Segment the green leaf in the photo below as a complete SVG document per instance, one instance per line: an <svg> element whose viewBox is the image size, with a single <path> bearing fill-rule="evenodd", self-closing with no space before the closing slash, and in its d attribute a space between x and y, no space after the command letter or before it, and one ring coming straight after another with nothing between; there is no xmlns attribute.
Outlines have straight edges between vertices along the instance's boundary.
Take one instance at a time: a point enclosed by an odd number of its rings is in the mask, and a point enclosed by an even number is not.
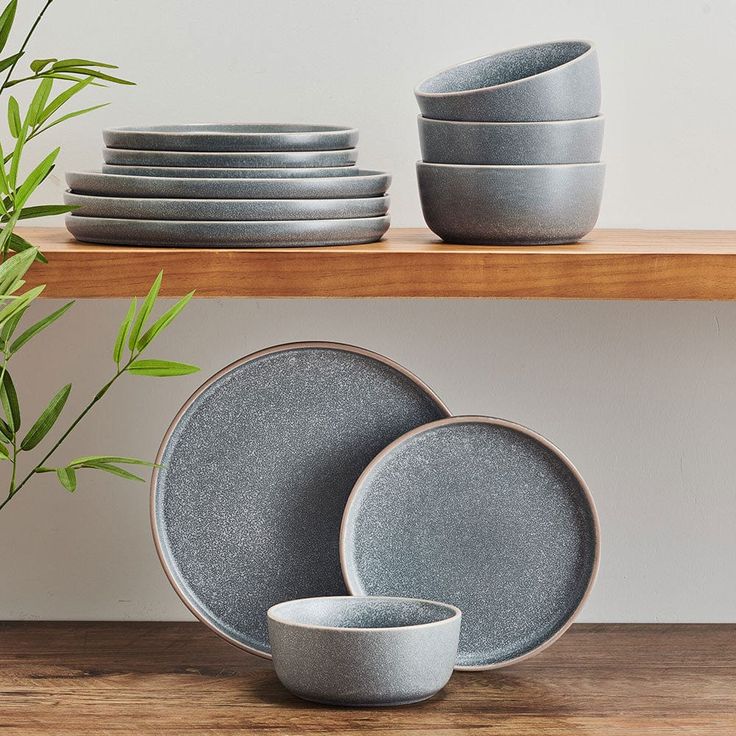
<svg viewBox="0 0 736 736"><path fill-rule="evenodd" d="M46 131L55 126L72 118L100 109L109 105L111 103L103 103L68 113L58 118L42 128L41 131Z"/></svg>
<svg viewBox="0 0 736 736"><path fill-rule="evenodd" d="M69 467L56 469L57 478L63 487L70 492L75 492L77 484L76 473L74 469Z"/></svg>
<svg viewBox="0 0 736 736"><path fill-rule="evenodd" d="M36 252L35 260L45 264L49 262L44 255L34 246L23 238L15 233L11 233L9 240L9 248L17 253L32 249Z"/></svg>
<svg viewBox="0 0 736 736"><path fill-rule="evenodd" d="M9 340L11 339L13 334L24 314L27 308L27 307L14 315L4 323L0 329L0 343L2 343L3 349L7 349Z"/></svg>
<svg viewBox="0 0 736 736"><path fill-rule="evenodd" d="M99 470L130 480L134 480L142 482L145 482L145 479L124 469L111 465L99 463L99 464L85 466L91 469Z"/></svg>
<svg viewBox="0 0 736 736"><path fill-rule="evenodd" d="M154 281L147 295L144 300L140 310L134 321L129 335L128 342L129 349L133 351L136 345L142 329L152 310L161 286L164 271L160 271Z"/></svg>
<svg viewBox="0 0 736 736"><path fill-rule="evenodd" d="M10 354L15 353L31 339L44 329L50 325L63 315L74 303L74 300L66 304L37 322L25 330L10 346Z"/></svg>
<svg viewBox="0 0 736 736"><path fill-rule="evenodd" d="M72 388L71 384L68 384L57 392L21 442L20 449L24 451L29 451L37 446L49 432L58 418L62 411Z"/></svg>
<svg viewBox="0 0 736 736"><path fill-rule="evenodd" d="M156 467L156 464L143 460L137 458L121 456L85 456L76 459L67 464L70 466L79 467L92 466L98 464L108 465L113 463L120 464L128 464L139 465L149 467Z"/></svg>
<svg viewBox="0 0 736 736"><path fill-rule="evenodd" d="M21 418L17 395L10 373L6 370L3 376L2 384L0 386L0 398L6 417L8 426L12 432L17 432L21 425Z"/></svg>
<svg viewBox="0 0 736 736"><path fill-rule="evenodd" d="M125 317L119 328L114 347L113 356L115 363L119 366L122 356L123 349L128 330L135 314L137 303L137 299L133 297Z"/></svg>
<svg viewBox="0 0 736 736"><path fill-rule="evenodd" d="M34 260L36 249L31 246L26 250L13 256L0 265L0 295L4 294L7 288L18 279L23 277L30 267Z"/></svg>
<svg viewBox="0 0 736 736"><path fill-rule="evenodd" d="M21 121L19 105L15 97L11 96L10 95L8 103L8 124L12 136L17 139L19 135L22 125Z"/></svg>
<svg viewBox="0 0 736 736"><path fill-rule="evenodd" d="M13 301L2 309L0 309L0 327L9 319L20 311L25 309L44 289L46 285L39 285L17 297L13 297Z"/></svg>
<svg viewBox="0 0 736 736"><path fill-rule="evenodd" d="M17 5L17 0L11 0L0 15L0 51L5 47L14 21Z"/></svg>
<svg viewBox="0 0 736 736"><path fill-rule="evenodd" d="M36 206L26 207L21 210L19 219L27 219L64 214L78 209L79 205L40 205Z"/></svg>
<svg viewBox="0 0 736 736"><path fill-rule="evenodd" d="M52 66L53 69L63 70L72 67L99 67L101 68L116 69L120 67L108 63L91 60L70 58L72 59L53 60L54 62Z"/></svg>
<svg viewBox="0 0 736 736"><path fill-rule="evenodd" d="M8 441L12 441L13 433L8 424L0 417L0 434L4 440Z"/></svg>
<svg viewBox="0 0 736 736"><path fill-rule="evenodd" d="M30 127L35 128L40 119L53 86L54 80L49 78L43 78L39 84L29 106L28 113L28 119Z"/></svg>
<svg viewBox="0 0 736 736"><path fill-rule="evenodd" d="M9 457L9 452L6 446L5 445L0 443L0 460L8 460L10 456Z"/></svg>
<svg viewBox="0 0 736 736"><path fill-rule="evenodd" d="M135 83L131 81L106 74L95 69L84 67L64 67L64 70L59 70L66 74L77 74L94 77L106 81L117 84L130 85L135 85Z"/></svg>
<svg viewBox="0 0 736 736"><path fill-rule="evenodd" d="M16 195L16 207L21 208L33 192L48 175L54 166L54 163L60 151L59 146L50 153L37 165L18 189Z"/></svg>
<svg viewBox="0 0 736 736"><path fill-rule="evenodd" d="M88 76L87 78L77 82L73 85L62 92L50 102L41 115L40 121L43 122L50 117L71 98L93 82L94 77Z"/></svg>
<svg viewBox="0 0 736 736"><path fill-rule="evenodd" d="M193 296L195 292L193 291L186 295L162 315L138 340L136 344L136 350L141 351L151 343L153 339L173 321L189 302Z"/></svg>
<svg viewBox="0 0 736 736"><path fill-rule="evenodd" d="M4 71L10 67L18 61L22 57L24 52L19 52L0 60L0 72Z"/></svg>
<svg viewBox="0 0 736 736"><path fill-rule="evenodd" d="M31 62L30 65L31 70L35 73L39 72L47 66L57 61L57 58L47 58L43 59L37 59Z"/></svg>
<svg viewBox="0 0 736 736"><path fill-rule="evenodd" d="M10 162L10 168L7 177L11 187L15 189L16 185L18 171L23 150L27 139L29 126L29 117L27 114L16 137L16 141Z"/></svg>
<svg viewBox="0 0 736 736"><path fill-rule="evenodd" d="M127 370L134 375L161 377L169 377L187 375L197 372L201 369L195 366L172 361L151 359L134 361Z"/></svg>

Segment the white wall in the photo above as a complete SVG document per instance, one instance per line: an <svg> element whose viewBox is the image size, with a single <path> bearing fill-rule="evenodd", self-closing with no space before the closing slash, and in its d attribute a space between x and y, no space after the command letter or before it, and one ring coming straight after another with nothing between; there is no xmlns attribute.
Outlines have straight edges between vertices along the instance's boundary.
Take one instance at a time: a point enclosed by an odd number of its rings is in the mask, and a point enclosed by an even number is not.
<svg viewBox="0 0 736 736"><path fill-rule="evenodd" d="M87 100L112 99L113 106L68 125L45 142L64 145L58 170L99 166L102 126L119 124L213 120L338 122L361 127L361 164L394 172L393 213L395 225L422 224L412 166L418 155L412 87L425 76L455 61L528 42L565 37L589 37L599 44L603 75L608 183L600 224L608 226L735 228L736 218L731 172L736 164L736 98L732 76L736 63L736 4L728 1L492 2L485 0L260 1L122 0L95 3L67 0L53 5L30 56L77 55L116 61L138 88L89 91ZM332 339L359 344L394 357L428 381L456 412L488 413L517 420L549 436L571 456L591 486L600 510L604 539L601 574L582 619L593 621L736 621L735 453L732 428L736 406L736 304L444 301L289 301L205 300L196 302L162 340L156 354L200 363L202 375L167 381L130 377L73 437L62 456L110 451L152 457L173 414L203 378L243 354L273 343L299 339ZM186 612L163 578L149 535L146 487L89 475L72 497L45 476L23 491L0 515L0 618L187 618ZM20 386L29 417L66 380L74 381L73 408L101 384L109 371L111 341L126 304L116 300L80 303L44 338L24 349ZM64 186L61 173L47 184L43 200L57 201Z"/></svg>

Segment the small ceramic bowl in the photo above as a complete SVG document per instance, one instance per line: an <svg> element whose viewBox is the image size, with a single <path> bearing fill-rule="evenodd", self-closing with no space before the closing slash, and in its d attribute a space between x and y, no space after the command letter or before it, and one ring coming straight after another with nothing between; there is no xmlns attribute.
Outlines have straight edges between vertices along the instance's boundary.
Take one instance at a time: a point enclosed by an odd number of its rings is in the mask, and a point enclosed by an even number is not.
<svg viewBox="0 0 736 736"><path fill-rule="evenodd" d="M600 163L536 166L478 166L437 164L417 162L417 171L421 203L426 223L435 234L450 243L489 245L544 245L576 242L593 229L598 216L604 183L605 165Z"/></svg>
<svg viewBox="0 0 736 736"><path fill-rule="evenodd" d="M521 165L586 163L599 161L603 142L604 120L602 116L587 119L538 122L493 123L434 120L418 116L419 134L423 161L433 163L484 165Z"/></svg>
<svg viewBox="0 0 736 736"><path fill-rule="evenodd" d="M275 605L267 612L270 644L277 676L286 688L303 699L329 704L353 706L378 706L408 704L428 699L441 690L451 677L457 653L461 620L461 610L448 604L407 598L338 596L294 600Z"/></svg>
<svg viewBox="0 0 736 736"><path fill-rule="evenodd" d="M444 70L422 82L414 91L423 117L446 120L485 121L502 122L563 120L593 117L599 114L601 97L597 52L590 42L575 40L551 42L518 48L473 60Z"/></svg>

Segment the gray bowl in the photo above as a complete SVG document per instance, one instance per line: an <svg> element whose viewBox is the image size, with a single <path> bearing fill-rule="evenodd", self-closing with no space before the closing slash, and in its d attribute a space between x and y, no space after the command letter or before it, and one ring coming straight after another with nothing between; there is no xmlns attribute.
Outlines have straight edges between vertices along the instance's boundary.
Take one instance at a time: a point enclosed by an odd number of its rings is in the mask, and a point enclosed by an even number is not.
<svg viewBox="0 0 736 736"><path fill-rule="evenodd" d="M192 152L122 149L104 147L103 152L103 160L108 164L131 166L172 167L250 168L339 167L350 166L357 161L357 148L337 150L318 151L244 152Z"/></svg>
<svg viewBox="0 0 736 736"><path fill-rule="evenodd" d="M336 705L359 706L376 706L410 704L430 698L444 687L452 675L460 633L461 613L456 607L442 603L406 598L345 596L300 599L278 604L268 610L269 638L277 676L284 686L296 695L307 700Z"/></svg>
<svg viewBox="0 0 736 736"><path fill-rule="evenodd" d="M605 165L600 163L538 166L479 166L436 164L417 162L417 169L420 197L425 220L431 230L446 242L466 244L537 245L575 243L593 228L598 217L604 182Z"/></svg>
<svg viewBox="0 0 736 736"><path fill-rule="evenodd" d="M174 178L198 178L259 179L344 177L358 174L359 169L355 165L346 166L287 168L219 168L197 167L137 166L103 164L101 168L103 174L121 174L131 176L140 176Z"/></svg>
<svg viewBox="0 0 736 736"><path fill-rule="evenodd" d="M289 124L187 124L138 127L134 126L103 130L103 138L107 147L116 148L174 151L234 152L321 151L354 148L358 140L358 129L338 126Z"/></svg>
<svg viewBox="0 0 736 736"><path fill-rule="evenodd" d="M432 119L501 122L562 120L595 117L600 111L600 80L597 52L590 42L576 40L551 42L513 49L453 66L423 81L414 92L423 116Z"/></svg>
<svg viewBox="0 0 736 736"><path fill-rule="evenodd" d="M521 165L586 163L599 161L603 142L604 120L602 116L584 119L540 122L516 122L510 123L447 121L430 119L418 116L419 135L423 161L433 163L484 165Z"/></svg>

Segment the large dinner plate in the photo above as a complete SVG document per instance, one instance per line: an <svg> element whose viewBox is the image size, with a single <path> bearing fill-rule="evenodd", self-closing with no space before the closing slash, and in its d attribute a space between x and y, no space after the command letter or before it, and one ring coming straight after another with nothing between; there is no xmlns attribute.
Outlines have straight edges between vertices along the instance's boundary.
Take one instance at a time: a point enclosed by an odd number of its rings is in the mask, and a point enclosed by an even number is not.
<svg viewBox="0 0 736 736"><path fill-rule="evenodd" d="M302 597L345 594L338 553L338 534L345 501L362 470L381 449L411 428L449 414L435 394L415 376L391 360L360 348L331 343L309 342L276 346L247 356L214 375L185 403L164 437L152 479L151 512L154 540L166 574L185 604L204 623L232 643L255 654L269 656L266 610L278 602Z"/></svg>
<svg viewBox="0 0 736 736"><path fill-rule="evenodd" d="M106 147L117 148L174 151L236 152L337 150L356 147L358 139L358 129L339 126L289 124L186 124L139 127L124 127L104 130L103 137Z"/></svg>
<svg viewBox="0 0 736 736"><path fill-rule="evenodd" d="M379 196L386 192L391 182L391 176L383 172L359 169L344 176L301 178L237 178L174 178L150 176L133 176L95 172L66 172L66 181L72 191L85 194L133 197L239 199L302 199L323 198L328 199Z"/></svg>
<svg viewBox="0 0 736 736"><path fill-rule="evenodd" d="M169 220L131 219L67 215L65 224L70 233L80 241L116 245L173 247L241 248L305 247L361 244L379 241L389 228L390 216L337 219L237 221Z"/></svg>
<svg viewBox="0 0 736 736"><path fill-rule="evenodd" d="M242 200L129 198L104 196L84 195L67 192L64 196L64 203L79 207L74 212L75 216L85 216L139 219L241 221L325 219L361 218L382 216L387 213L390 201L389 196L345 199L268 200L264 199Z"/></svg>
<svg viewBox="0 0 736 736"><path fill-rule="evenodd" d="M563 633L582 606L594 581L599 555L599 529L595 508L586 484L571 462L550 442L533 431L512 422L484 417L453 417L412 430L379 453L359 478L346 506L341 532L341 559L346 582L351 594L403 596L448 602L462 609L463 621L457 663L458 669L487 669L515 663L545 648Z"/></svg>
<svg viewBox="0 0 736 736"><path fill-rule="evenodd" d="M350 166L357 160L357 148L330 151L276 152L197 152L120 149L104 147L103 152L103 160L108 164L130 165L135 166L196 167L230 168L234 167L245 168L315 167Z"/></svg>

